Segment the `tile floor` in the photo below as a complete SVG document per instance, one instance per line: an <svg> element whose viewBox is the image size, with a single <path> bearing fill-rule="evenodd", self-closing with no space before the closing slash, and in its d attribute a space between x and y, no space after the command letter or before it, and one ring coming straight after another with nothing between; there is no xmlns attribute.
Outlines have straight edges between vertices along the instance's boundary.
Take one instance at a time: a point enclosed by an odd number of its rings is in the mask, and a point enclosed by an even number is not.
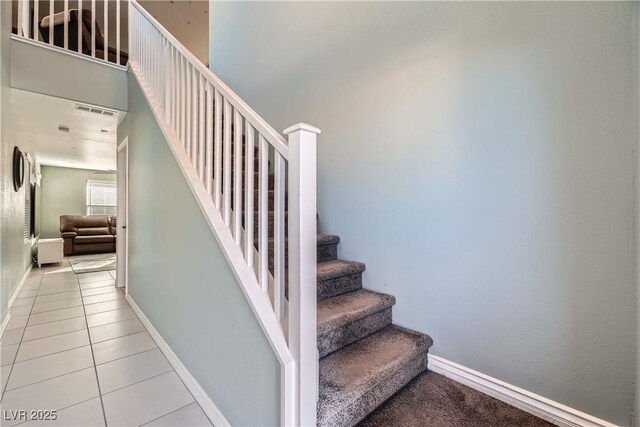
<svg viewBox="0 0 640 427"><path fill-rule="evenodd" d="M66 258L63 264L51 267L33 268L11 309L11 319L1 341L0 370L2 399L0 425L43 426L211 426L210 422L125 300L123 291L115 287L115 270L75 274ZM57 416L55 420L29 419L34 410L36 418L46 417L53 410Z"/></svg>

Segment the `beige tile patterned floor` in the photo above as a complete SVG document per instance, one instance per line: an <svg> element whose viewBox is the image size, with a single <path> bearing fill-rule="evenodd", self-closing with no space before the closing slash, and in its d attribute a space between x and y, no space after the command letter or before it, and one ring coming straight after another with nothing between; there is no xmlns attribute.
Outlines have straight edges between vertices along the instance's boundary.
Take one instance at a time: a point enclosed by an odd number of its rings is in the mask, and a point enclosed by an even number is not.
<svg viewBox="0 0 640 427"><path fill-rule="evenodd" d="M0 426L136 426L143 425L166 426L211 426L210 422L125 300L123 291L115 286L115 270L75 274L66 258L62 265L33 268L11 309L11 320L1 340L0 371L2 400Z"/></svg>

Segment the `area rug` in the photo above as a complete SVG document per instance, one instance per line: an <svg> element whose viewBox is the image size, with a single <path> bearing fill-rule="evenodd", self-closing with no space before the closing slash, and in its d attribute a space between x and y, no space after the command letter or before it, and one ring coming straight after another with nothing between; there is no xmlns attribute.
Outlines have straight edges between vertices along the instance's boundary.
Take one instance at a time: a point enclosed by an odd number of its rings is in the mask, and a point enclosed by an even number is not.
<svg viewBox="0 0 640 427"><path fill-rule="evenodd" d="M116 269L116 254L110 254L110 256L101 256L94 258L89 258L89 256L68 258L73 270L76 274L92 272L107 271Z"/></svg>

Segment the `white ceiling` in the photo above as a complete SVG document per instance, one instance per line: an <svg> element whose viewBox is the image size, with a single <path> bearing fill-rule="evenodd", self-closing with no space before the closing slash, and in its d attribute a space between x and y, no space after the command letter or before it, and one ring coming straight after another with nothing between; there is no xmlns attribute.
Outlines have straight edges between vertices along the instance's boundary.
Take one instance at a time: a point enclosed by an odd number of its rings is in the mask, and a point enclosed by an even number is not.
<svg viewBox="0 0 640 427"><path fill-rule="evenodd" d="M209 0L138 0L139 3L204 64L208 64L209 28Z"/></svg>
<svg viewBox="0 0 640 427"><path fill-rule="evenodd" d="M102 170L116 170L117 126L124 117L125 112L118 112L112 117L76 109L77 102L26 91L12 89L12 105L17 117L17 122L22 142L21 149L32 154L40 164L78 168ZM69 127L69 133L63 133L58 130L59 125Z"/></svg>

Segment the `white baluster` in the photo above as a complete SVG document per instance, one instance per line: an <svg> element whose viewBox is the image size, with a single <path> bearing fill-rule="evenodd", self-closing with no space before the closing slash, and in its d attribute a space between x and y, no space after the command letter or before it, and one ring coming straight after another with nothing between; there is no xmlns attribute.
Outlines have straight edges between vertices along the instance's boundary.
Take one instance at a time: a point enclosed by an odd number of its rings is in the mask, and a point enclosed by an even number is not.
<svg viewBox="0 0 640 427"><path fill-rule="evenodd" d="M68 49L69 31L68 26L68 22L69 4L68 0L64 0L64 15L65 15L63 32L64 34L64 39L63 44L65 49ZM37 3L38 0L36 0Z"/></svg>
<svg viewBox="0 0 640 427"><path fill-rule="evenodd" d="M192 105L191 72L189 64L185 59L185 69L186 91L186 119L185 123L186 131L186 152L191 161L191 164L193 164L193 159L191 156L191 146L192 116L191 112L192 110Z"/></svg>
<svg viewBox="0 0 640 427"><path fill-rule="evenodd" d="M286 171L285 162L281 154L275 151L274 180L274 215L273 219L274 225L274 309L277 319L280 321L284 320L286 303L285 296L285 185L286 179L285 175Z"/></svg>
<svg viewBox="0 0 640 427"><path fill-rule="evenodd" d="M307 124L299 123L288 128L284 132L288 137L289 144L288 183L289 187L288 200L289 225L288 229L289 259L288 295L289 299L289 346L294 359L298 361L299 373L297 389L300 397L300 425L315 425L318 382L317 374L318 368L316 329L317 325L316 314L317 295L316 282L317 253L316 238L316 155L317 136L321 130Z"/></svg>
<svg viewBox="0 0 640 427"><path fill-rule="evenodd" d="M214 127L215 125L214 134L214 152L215 196L215 206L222 213L221 207L222 187L222 113L223 111L222 98L219 92L215 89L215 114Z"/></svg>
<svg viewBox="0 0 640 427"><path fill-rule="evenodd" d="M258 187L259 193L259 197L258 201L259 205L258 211L259 219L258 226L259 242L260 269L259 278L259 283L263 292L267 292L269 283L268 256L268 209L269 187L268 189L269 148L268 144L264 137L260 134L259 139L259 182Z"/></svg>
<svg viewBox="0 0 640 427"><path fill-rule="evenodd" d="M121 17L120 4L120 0L116 0L116 63L119 64L122 62L120 60L121 52L120 44L121 40L121 33L120 29Z"/></svg>
<svg viewBox="0 0 640 427"><path fill-rule="evenodd" d="M254 169L254 129L247 121L246 128L246 147L245 154L246 168L245 207L245 233L246 237L245 244L245 259L248 266L253 267L254 237Z"/></svg>
<svg viewBox="0 0 640 427"><path fill-rule="evenodd" d="M192 165L197 169L198 129L197 125L198 123L198 115L197 111L198 105L198 85L196 75L196 70L193 65L189 74L189 78L191 82L191 107L192 115L190 120L191 128L191 157Z"/></svg>
<svg viewBox="0 0 640 427"><path fill-rule="evenodd" d="M198 125L199 123L198 139L199 143L198 147L198 172L201 180L205 179L205 145L206 140L205 133L205 89L203 77L198 72L199 98L199 103L198 107L199 115ZM206 186L206 180L204 182Z"/></svg>
<svg viewBox="0 0 640 427"><path fill-rule="evenodd" d="M206 188L209 195L212 195L213 189L212 182L213 184L213 163L214 159L213 148L213 122L214 116L213 107L214 89L205 79L206 89L206 108L205 112L206 118L206 147L205 151L206 155Z"/></svg>
<svg viewBox="0 0 640 427"><path fill-rule="evenodd" d="M17 34L18 36L22 36L24 35L23 24L23 12L25 1L28 5L28 0L18 0L17 5Z"/></svg>
<svg viewBox="0 0 640 427"><path fill-rule="evenodd" d="M230 226L231 218L231 145L231 123L232 119L231 106L225 98L224 103L224 151L224 165L223 169L224 177L224 213L223 218L226 226Z"/></svg>
<svg viewBox="0 0 640 427"><path fill-rule="evenodd" d="M109 34L108 11L109 0L104 0L104 8L103 12L104 16L103 18L104 20L103 25L104 25L103 29L104 33L104 47L103 45L104 53L104 60L108 62L109 42L109 37L108 39ZM65 29L65 42L66 40L66 27ZM67 21L65 18L65 28L67 23ZM69 0L65 0L66 3Z"/></svg>
<svg viewBox="0 0 640 427"><path fill-rule="evenodd" d="M54 0L50 0L49 3L49 44L52 45L54 44L54 33L53 31L54 27L53 23L54 7Z"/></svg>
<svg viewBox="0 0 640 427"><path fill-rule="evenodd" d="M242 127L242 117L236 109L234 109L234 128L233 132L234 136L234 205L234 215L233 234L236 244L240 246L241 240L242 214L242 140L243 136Z"/></svg>
<svg viewBox="0 0 640 427"><path fill-rule="evenodd" d="M96 56L95 50L96 40L96 0L91 0L91 56L94 57ZM50 34L52 35L53 26L51 24L50 29ZM51 7L51 15L53 15L53 7ZM50 1L53 3L53 0Z"/></svg>
<svg viewBox="0 0 640 427"><path fill-rule="evenodd" d="M39 39L39 0L35 0L34 3L33 25L33 32L32 36L34 40L38 41Z"/></svg>

